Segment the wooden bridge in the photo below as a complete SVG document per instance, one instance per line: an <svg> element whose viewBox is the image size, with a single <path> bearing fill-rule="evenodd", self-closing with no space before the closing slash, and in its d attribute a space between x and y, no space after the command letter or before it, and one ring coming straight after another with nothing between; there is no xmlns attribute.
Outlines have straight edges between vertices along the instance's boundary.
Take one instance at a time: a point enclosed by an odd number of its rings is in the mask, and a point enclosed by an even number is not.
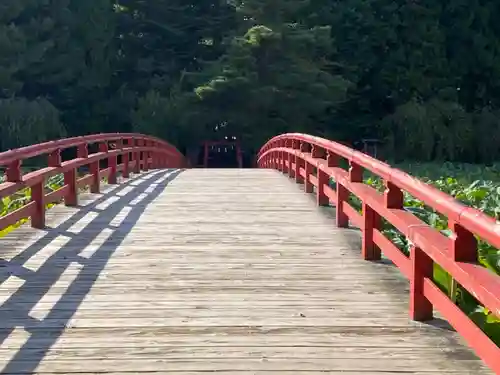
<svg viewBox="0 0 500 375"><path fill-rule="evenodd" d="M500 248L500 231L496 221L460 203L398 170L340 144L300 134L287 134L272 139L260 151L257 169L188 169L183 157L173 146L154 138L133 134L107 134L62 140L0 153L0 165L6 166L6 181L0 185L0 199L31 187L29 202L0 219L0 230L27 217L31 220L0 238L0 358L1 374L202 374L215 371L227 374L456 374L500 374L500 350L432 281L433 262L442 266L463 287L492 312L500 316L500 278L477 264L476 236ZM453 236L447 237L403 209L402 191L406 191L448 217ZM411 255L407 257L379 230L382 217L412 241ZM48 154L48 167L22 175L21 160ZM385 180L386 192L379 192L362 182L365 169ZM65 179L58 190L48 192L44 187L47 177L63 173ZM61 161L61 150L77 148L76 159ZM361 214L348 203L350 193L363 201ZM76 169L88 164L90 174L78 177ZM89 154L89 144L99 143L99 151ZM348 162L349 169L342 168L341 158ZM47 211L47 204L62 202Z"/></svg>

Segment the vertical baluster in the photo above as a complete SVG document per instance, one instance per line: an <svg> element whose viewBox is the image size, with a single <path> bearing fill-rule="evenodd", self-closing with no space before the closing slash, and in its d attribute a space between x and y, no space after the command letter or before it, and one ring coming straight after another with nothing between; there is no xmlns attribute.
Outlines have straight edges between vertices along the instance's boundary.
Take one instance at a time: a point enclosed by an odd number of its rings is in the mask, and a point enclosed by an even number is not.
<svg viewBox="0 0 500 375"><path fill-rule="evenodd" d="M425 278L432 279L433 275L433 261L423 250L413 245L410 250L410 254L412 265L412 273L410 281L410 315L413 320L418 321L424 321L433 319L433 307L430 301L424 296L424 284Z"/></svg>
<svg viewBox="0 0 500 375"><path fill-rule="evenodd" d="M137 151L139 150L137 148L142 146L142 140L139 139L135 140L134 138L133 143L134 141L134 146L136 149L133 153L135 162L133 170L134 173L139 174L140 174L141 170L141 151Z"/></svg>
<svg viewBox="0 0 500 375"><path fill-rule="evenodd" d="M150 153L151 162L150 163L150 169L157 169L157 155L156 153L157 145L156 141L152 140L150 143L150 147L152 147L152 151Z"/></svg>
<svg viewBox="0 0 500 375"><path fill-rule="evenodd" d="M34 228L43 229L45 226L45 189L44 179L31 187L31 200L35 205L35 209L31 217L31 226Z"/></svg>
<svg viewBox="0 0 500 375"><path fill-rule="evenodd" d="M288 154L285 150L282 150L280 153L281 170L284 173L288 173L289 167L287 164L288 158ZM280 147L283 149L286 149L287 147L287 140L285 139L280 142Z"/></svg>
<svg viewBox="0 0 500 375"><path fill-rule="evenodd" d="M117 154L118 150L122 148L121 141L121 139L117 139L112 145L112 149L108 157L108 163L109 171L108 180L108 184L117 184L117 174L118 158Z"/></svg>
<svg viewBox="0 0 500 375"><path fill-rule="evenodd" d="M16 160L8 164L5 172L6 176L6 181L9 182L17 183L22 181L21 164L22 164L21 160Z"/></svg>
<svg viewBox="0 0 500 375"><path fill-rule="evenodd" d="M343 228L348 227L349 223L349 219L344 210L344 207L349 198L349 192L345 186L338 181L336 181L336 191L337 199L336 214L336 218L337 226ZM362 170L359 165L349 161L349 181L354 182L358 182L362 181Z"/></svg>
<svg viewBox="0 0 500 375"><path fill-rule="evenodd" d="M143 156L143 169L146 173L149 169L149 152L150 151L146 150L142 152ZM149 141L147 140L145 140L142 142L144 147L149 147Z"/></svg>
<svg viewBox="0 0 500 375"><path fill-rule="evenodd" d="M90 185L90 192L92 193L96 193L96 194L100 192L100 179L101 175L100 166L100 162L101 161L97 160L90 163L90 172L92 176L92 179ZM107 143L99 143L99 152L108 152L108 147Z"/></svg>
<svg viewBox="0 0 500 375"><path fill-rule="evenodd" d="M348 190L338 181L336 181L336 202L337 200L336 209L336 219L337 227L344 228L348 227L349 221L348 216L344 212L344 203L348 200L349 194Z"/></svg>
<svg viewBox="0 0 500 375"><path fill-rule="evenodd" d="M66 206L76 206L78 203L78 197L77 176L77 172L76 167L72 167L72 168L64 172L64 183L67 187L67 191L64 197L64 202ZM79 149L83 146L78 146L77 151L77 158L81 158L82 151Z"/></svg>
<svg viewBox="0 0 500 375"><path fill-rule="evenodd" d="M384 199L385 207L391 209L402 209L404 202L404 195L401 189L390 181L385 181L385 186L386 188L384 192Z"/></svg>
<svg viewBox="0 0 500 375"><path fill-rule="evenodd" d="M474 263L478 261L478 242L474 234L469 231L457 222L449 218L448 221L448 226L452 233L450 237L450 255L455 262L469 262ZM450 298L453 302L456 302L458 289L458 285L455 279L450 278L449 294Z"/></svg>
<svg viewBox="0 0 500 375"><path fill-rule="evenodd" d="M367 204L363 201L363 217L362 240L362 255L363 259L368 260L381 260L381 251L378 247L374 242L373 238L375 229L380 229L381 219L379 214L375 211Z"/></svg>
<svg viewBox="0 0 500 375"><path fill-rule="evenodd" d="M288 146L290 150L289 150L287 154L288 162L288 174L290 178L293 178L294 176L295 170L293 164L294 160L293 151L291 150L295 149L295 140L291 140Z"/></svg>
<svg viewBox="0 0 500 375"><path fill-rule="evenodd" d="M322 170L323 163L317 167L317 180L318 185L317 188L317 202L318 206L327 206L329 203L329 199L325 193L325 187L328 183L329 177L327 173ZM314 146L312 151L312 155L314 158L321 159L325 160L325 150L318 146Z"/></svg>
<svg viewBox="0 0 500 375"><path fill-rule="evenodd" d="M304 181L304 191L307 193L312 193L313 191L313 185L311 182L311 176L313 173L313 165L309 162L306 160L304 160L304 176L305 174ZM303 150L303 152L313 155L312 154L314 151L314 146L307 144L307 145Z"/></svg>
<svg viewBox="0 0 500 375"><path fill-rule="evenodd" d="M123 163L122 174L123 178L129 178L130 170L130 151L127 150L127 151L123 153L122 158L122 165ZM131 139L129 138L127 139L123 139L122 146L123 144L123 148L127 149L129 148L131 143Z"/></svg>

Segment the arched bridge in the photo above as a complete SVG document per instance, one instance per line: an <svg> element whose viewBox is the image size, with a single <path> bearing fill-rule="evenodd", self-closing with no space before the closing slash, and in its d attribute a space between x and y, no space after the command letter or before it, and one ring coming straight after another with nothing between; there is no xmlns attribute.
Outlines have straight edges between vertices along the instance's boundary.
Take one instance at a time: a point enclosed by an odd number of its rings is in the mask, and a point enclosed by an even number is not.
<svg viewBox="0 0 500 375"><path fill-rule="evenodd" d="M51 142L0 153L0 165L6 168L4 182L0 184L0 198L11 207L0 219L0 342L1 374L201 374L218 371L227 374L474 374L500 374L500 351L497 345L479 328L433 280L433 267L437 264L449 274L460 289L465 290L493 314L500 316L500 277L477 264L477 238L500 248L500 227L496 221L396 169L339 143L301 134L285 134L272 139L260 150L257 169L189 169L182 154L166 142L138 134L103 134ZM448 236L428 225L402 206L405 191L448 218ZM400 232L411 243L409 257L384 234L382 222ZM365 172L384 180L384 192L363 182ZM33 163L44 166L30 172L22 168ZM361 207L353 205L352 196L361 200Z"/></svg>

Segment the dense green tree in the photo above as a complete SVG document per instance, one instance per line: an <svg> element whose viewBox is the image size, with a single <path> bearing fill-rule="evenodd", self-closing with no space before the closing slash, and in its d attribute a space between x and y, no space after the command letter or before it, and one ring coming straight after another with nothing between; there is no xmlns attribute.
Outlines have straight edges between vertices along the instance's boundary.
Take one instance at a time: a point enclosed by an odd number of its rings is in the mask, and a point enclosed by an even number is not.
<svg viewBox="0 0 500 375"><path fill-rule="evenodd" d="M122 0L115 2L108 0L5 0L0 3L0 103L2 110L0 126L0 147L5 148L69 134L135 130L161 136L184 148L197 145L202 139L237 135L249 147L255 149L267 138L284 131L300 131L354 142L364 137L381 138L388 157L433 160L494 161L500 158L497 146L500 135L500 65L495 61L500 52L499 6L494 0L409 1L403 0L226 0Z"/></svg>
<svg viewBox="0 0 500 375"><path fill-rule="evenodd" d="M303 1L273 1L249 0L238 5L240 14L249 26L241 37L237 35L228 43L227 52L211 70L213 75L207 83L198 87L196 91L205 106L211 110L219 113L218 121L227 122L235 134L242 134L249 142L258 144L275 134L287 131L314 131L327 128L327 121L337 106L345 100L350 83L340 75L335 73L328 58L332 53L333 44L328 26L309 27L303 23L301 10L308 4Z"/></svg>

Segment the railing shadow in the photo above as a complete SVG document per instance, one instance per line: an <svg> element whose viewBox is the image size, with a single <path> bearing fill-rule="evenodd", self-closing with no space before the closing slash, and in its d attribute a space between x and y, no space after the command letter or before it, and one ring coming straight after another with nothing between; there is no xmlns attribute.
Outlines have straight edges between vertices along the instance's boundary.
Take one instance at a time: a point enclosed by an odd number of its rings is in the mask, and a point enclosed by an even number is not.
<svg viewBox="0 0 500 375"><path fill-rule="evenodd" d="M68 325L72 317L89 292L110 259L149 205L181 171L177 170L146 172L117 186L92 201L82 205L76 213L52 227L48 226L45 233L9 260L4 260L0 265L0 294L6 294L11 288L3 286L13 276L20 281L20 287L11 294L6 296L0 307L0 337L2 357L0 358L1 374L18 373L33 373ZM26 338L10 358L6 358L4 350L13 350L11 337L14 331L24 330ZM30 270L27 265L38 253L43 258L47 252L48 259L40 259L41 263L36 270ZM103 237L100 244L92 245L98 236ZM55 292L61 291L61 295L47 294L53 287ZM0 247L4 248L9 242L2 239ZM56 241L61 238L65 240L62 244ZM106 237L101 235L107 231Z"/></svg>

